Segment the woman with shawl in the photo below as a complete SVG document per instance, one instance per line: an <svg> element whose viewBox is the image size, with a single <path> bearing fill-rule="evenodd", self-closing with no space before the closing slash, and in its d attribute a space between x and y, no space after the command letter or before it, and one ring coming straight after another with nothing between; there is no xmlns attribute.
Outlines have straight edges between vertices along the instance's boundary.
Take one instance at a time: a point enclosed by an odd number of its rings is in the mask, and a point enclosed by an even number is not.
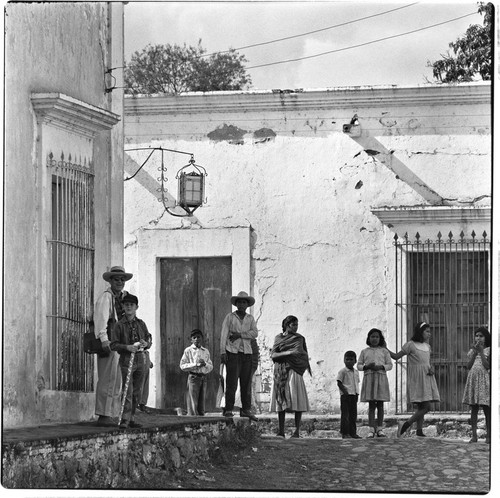
<svg viewBox="0 0 500 498"><path fill-rule="evenodd" d="M305 338L297 333L298 327L298 318L290 315L285 318L282 323L282 333L276 336L271 353L271 357L274 363L274 376L273 393L271 405L271 411L277 411L279 425L278 436L285 437L284 429L285 425L285 412L295 412L295 431L291 437L300 437L299 432L302 415L302 412L310 410L303 375L306 370L311 374Z"/></svg>

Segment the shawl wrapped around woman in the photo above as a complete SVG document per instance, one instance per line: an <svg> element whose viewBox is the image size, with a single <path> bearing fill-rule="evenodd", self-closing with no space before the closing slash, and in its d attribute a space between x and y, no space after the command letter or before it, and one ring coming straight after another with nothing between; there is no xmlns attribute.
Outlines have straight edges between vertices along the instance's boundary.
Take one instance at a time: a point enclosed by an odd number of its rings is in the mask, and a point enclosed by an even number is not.
<svg viewBox="0 0 500 498"><path fill-rule="evenodd" d="M296 333L288 333L287 335L279 334L276 338L271 353L271 359L275 362L274 381L276 398L279 403L286 404L286 386L290 368L302 376L307 369L311 375L311 372L305 339L302 335Z"/></svg>

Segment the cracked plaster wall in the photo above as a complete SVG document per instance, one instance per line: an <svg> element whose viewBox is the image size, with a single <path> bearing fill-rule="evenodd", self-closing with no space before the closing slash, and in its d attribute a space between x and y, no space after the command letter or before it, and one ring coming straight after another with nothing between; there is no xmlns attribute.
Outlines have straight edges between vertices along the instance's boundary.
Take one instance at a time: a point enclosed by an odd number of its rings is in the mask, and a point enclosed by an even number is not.
<svg viewBox="0 0 500 498"><path fill-rule="evenodd" d="M92 105L110 110L111 97L104 92L104 72L110 61L110 30L109 7L107 3L84 2L71 4L43 2L5 4L5 98L4 233L4 287L15 290L5 294L4 309L3 419L5 426L32 425L49 420L79 420L93 416L95 396L91 393L72 393L50 390L48 369L38 361L42 357L49 363L52 351L41 351L42 336L47 336L47 328L40 329L36 318L47 299L47 288L36 288L37 272L47 271L47 261L37 261L41 205L40 195L41 176L47 172L45 160L38 164L37 149L38 140L35 115L30 99L31 93L60 93ZM109 266L110 225L114 222L121 225L121 203L109 207L109 168L111 141L110 132L104 132L94 139L94 160L96 171L95 193L96 225L96 274ZM60 142L61 149L53 151L57 158L62 152L75 154L76 144L69 140ZM115 244L117 255L121 244ZM117 215L113 221L111 211ZM43 319L47 322L45 309Z"/></svg>
<svg viewBox="0 0 500 498"><path fill-rule="evenodd" d="M165 140L136 142L134 146L157 145L194 153L197 161L207 169L207 204L196 211L194 223L161 214L161 205L138 183L128 182L125 191L125 238L132 243L125 251L125 262L132 271L140 271L141 261L137 261L136 240L144 229L202 229L252 226L251 264L253 288L249 289L257 300L252 312L258 321L262 383L269 384L272 366L268 352L285 316L291 313L299 317L299 330L307 339L313 375L304 375L313 411L339 411L339 397L335 383L336 374L343 365L343 353L349 348L359 353L364 348L367 331L374 326L386 332L389 344L394 345L393 315L392 234L370 210L374 207L422 206L429 203L372 154L365 153L356 142L337 130L318 135L313 129L324 125L324 120L306 119L299 125L299 117L293 113L296 128L305 133L289 133L290 113L284 116L276 114L257 120L243 112L232 116L232 122L249 132L238 145L227 140L208 140L206 135L215 129L216 114L197 116L194 136L186 139L186 128L173 120ZM490 181L490 137L476 134L455 119L438 133L416 135L393 131L389 134L379 126L377 139L409 167L416 170L441 196L455 199L456 204L471 204L471 199L485 195L482 205L489 205ZM255 143L251 130L269 127L276 135L271 142ZM138 125L139 117L126 121L127 140L130 144ZM417 120L425 127L425 116L432 111L424 106ZM158 164L153 161L144 168L153 176ZM463 132L460 136L445 134L450 127ZM391 109L392 114L409 114L408 109ZM359 117L376 111L357 109ZM167 118L156 116L165 128ZM267 401L269 394L261 394L261 401ZM349 116L350 108L339 112ZM175 165L168 176L174 178Z"/></svg>

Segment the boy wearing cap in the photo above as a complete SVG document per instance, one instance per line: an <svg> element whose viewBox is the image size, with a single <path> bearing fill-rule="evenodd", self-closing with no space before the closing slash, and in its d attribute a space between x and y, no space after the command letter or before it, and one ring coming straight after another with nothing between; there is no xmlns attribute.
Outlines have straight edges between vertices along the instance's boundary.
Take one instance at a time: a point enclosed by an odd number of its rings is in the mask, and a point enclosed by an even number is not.
<svg viewBox="0 0 500 498"><path fill-rule="evenodd" d="M212 371L213 366L208 349L202 347L203 338L203 334L200 329L195 329L190 333L191 345L185 349L182 357L180 361L180 369L188 373L187 388L188 388L187 397L187 409L188 415L194 416L196 415L203 416L205 412L206 375Z"/></svg>
<svg viewBox="0 0 500 498"><path fill-rule="evenodd" d="M118 417L120 408L121 372L119 365L119 355L110 348L110 336L113 326L123 315L122 299L128 292L124 290L125 282L133 277L132 273L127 273L122 266L114 266L103 274L103 279L111 285L100 296L95 304L93 321L96 338L100 339L104 353L97 355L97 367L98 379L96 387L96 396L95 413L98 417L97 424L103 426L117 426L114 418Z"/></svg>
<svg viewBox="0 0 500 498"><path fill-rule="evenodd" d="M115 325L111 333L110 348L120 354L119 364L121 369L123 386L124 388L130 367L130 379L124 405L120 428L141 427L134 419L136 408L139 403L144 374L149 367L149 361L143 351L151 347L152 337L143 321L136 316L138 305L138 299L135 295L127 294L122 300L124 315ZM131 353L135 353L133 363L130 365Z"/></svg>

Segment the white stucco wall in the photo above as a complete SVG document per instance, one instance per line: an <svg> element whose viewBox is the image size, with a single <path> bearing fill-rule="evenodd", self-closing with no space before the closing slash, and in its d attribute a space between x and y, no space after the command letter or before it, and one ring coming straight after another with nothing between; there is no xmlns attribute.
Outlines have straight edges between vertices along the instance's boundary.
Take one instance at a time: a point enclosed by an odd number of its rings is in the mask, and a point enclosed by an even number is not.
<svg viewBox="0 0 500 498"><path fill-rule="evenodd" d="M50 3L10 3L6 5L5 30L5 115L4 235L3 402L3 421L6 427L31 425L45 422L89 419L93 414L95 394L58 391L53 387L50 342L47 324L48 285L46 281L47 214L45 210L50 193L45 157L39 157L50 149L59 157L62 152L72 155L74 161L92 160L95 167L96 244L95 248L96 292L104 290L101 274L112 264L121 264L123 256L123 187L121 182L123 173L123 125L120 120L116 125L116 115L123 112L123 90L106 94L104 72L109 67L121 66L123 59L123 6L119 2L112 5L106 2ZM35 94L60 96L73 104L77 114L71 122L63 124L48 120L42 125L37 124L37 116L32 99ZM96 114L88 120L95 120L95 136L81 134L76 128L80 120L79 109L89 109ZM113 121L100 128L99 119L110 115Z"/></svg>
<svg viewBox="0 0 500 498"><path fill-rule="evenodd" d="M339 411L339 395L334 380L343 363L343 353L349 348L359 353L365 346L367 331L374 326L384 331L390 346L394 343L393 229L425 233L434 239L439 229L444 233L464 229L490 233L489 212L491 197L491 151L489 86L480 84L461 87L391 88L356 88L279 94L275 92L200 94L187 96L126 99L125 137L127 149L158 146L193 153L197 163L207 168L206 205L196 211L194 218L175 218L164 212L157 196L160 156L157 152L134 179L125 182L125 259L128 270L140 275L160 253L144 253L144 239L161 238L164 252L173 255L168 230L174 241L179 230L196 234L208 230L251 226L251 282L248 291L257 298L253 311L259 326L262 381L269 380L271 366L268 351L285 315L292 314L299 318L299 331L306 337L314 376L304 375L313 411ZM175 172L187 162L186 157L165 153L170 191L176 197ZM403 212L413 207L423 211L413 219L403 216L384 224L376 210ZM144 160L148 151L130 152L125 165L126 174L131 176ZM353 138L341 130L357 113L362 135ZM139 299L149 300L157 289L140 285ZM462 214L446 218L438 211L429 214L426 209L434 206ZM473 224L462 208L483 209ZM173 251L179 257L190 251L190 246ZM158 337L158 327L151 332ZM157 307L151 314L160 315Z"/></svg>

